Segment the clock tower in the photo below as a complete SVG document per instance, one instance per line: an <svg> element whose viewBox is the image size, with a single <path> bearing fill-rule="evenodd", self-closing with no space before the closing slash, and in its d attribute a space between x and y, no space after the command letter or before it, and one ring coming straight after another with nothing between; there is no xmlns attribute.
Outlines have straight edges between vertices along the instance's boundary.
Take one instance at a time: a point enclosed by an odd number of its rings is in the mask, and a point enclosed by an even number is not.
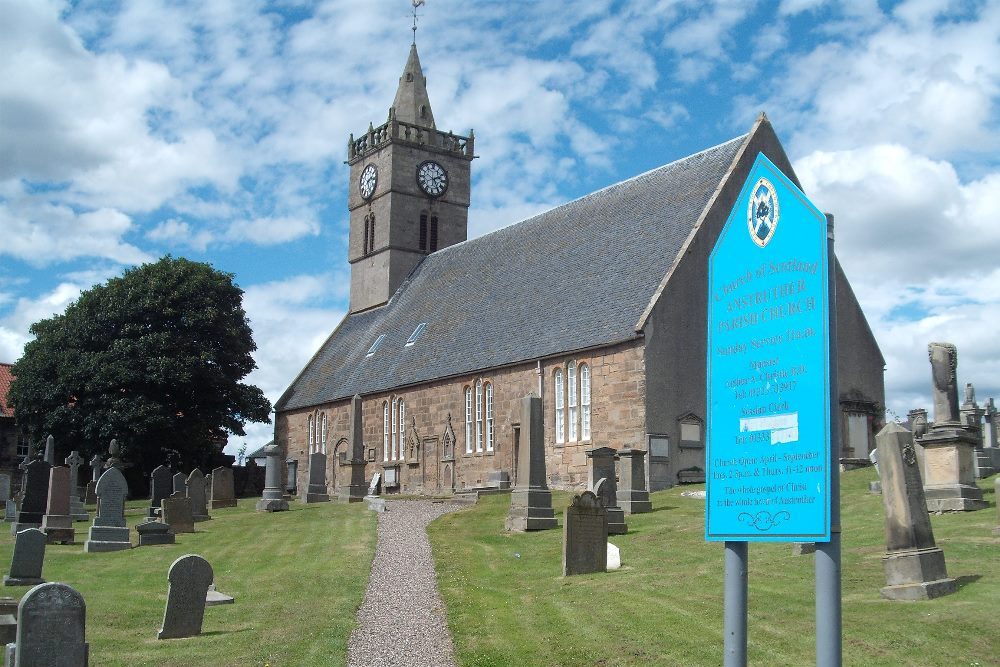
<svg viewBox="0 0 1000 667"><path fill-rule="evenodd" d="M350 312L358 312L385 304L399 286L426 255L467 239L467 221L470 202L470 168L474 155L474 135L462 136L437 130L417 51L413 44L386 122L378 127L369 126L368 131L356 139L352 134L348 143L350 229L348 257L351 267Z"/></svg>

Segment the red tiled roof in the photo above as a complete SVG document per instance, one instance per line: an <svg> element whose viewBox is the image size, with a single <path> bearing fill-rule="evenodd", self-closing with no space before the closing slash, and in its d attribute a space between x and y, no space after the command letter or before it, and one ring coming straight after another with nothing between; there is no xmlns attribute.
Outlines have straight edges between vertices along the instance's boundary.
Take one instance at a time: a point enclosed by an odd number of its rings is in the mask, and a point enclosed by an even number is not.
<svg viewBox="0 0 1000 667"><path fill-rule="evenodd" d="M14 417L13 409L9 407L7 399L10 386L14 378L12 372L12 364L4 363L0 363L0 417Z"/></svg>

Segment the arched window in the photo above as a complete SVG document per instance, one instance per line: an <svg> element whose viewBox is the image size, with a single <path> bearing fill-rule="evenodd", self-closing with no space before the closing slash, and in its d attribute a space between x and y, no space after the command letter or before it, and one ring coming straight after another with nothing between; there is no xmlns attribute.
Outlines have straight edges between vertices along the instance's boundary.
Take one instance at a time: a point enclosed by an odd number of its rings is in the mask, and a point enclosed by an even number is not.
<svg viewBox="0 0 1000 667"><path fill-rule="evenodd" d="M487 382L485 385L485 405L486 425L485 429L486 447L486 452L492 452L494 449L494 429L493 406L493 392L492 383Z"/></svg>
<svg viewBox="0 0 1000 667"><path fill-rule="evenodd" d="M315 425L313 415L308 415L308 453L312 453L314 449L315 441Z"/></svg>
<svg viewBox="0 0 1000 667"><path fill-rule="evenodd" d="M398 441L398 421L397 423L398 415L398 398L394 398L392 404L392 412L391 416L392 424L391 449L391 454L390 458L395 461L398 457L397 451Z"/></svg>
<svg viewBox="0 0 1000 667"><path fill-rule="evenodd" d="M401 399L399 401L399 459L405 459L406 435L405 402Z"/></svg>
<svg viewBox="0 0 1000 667"><path fill-rule="evenodd" d="M328 425L326 412L323 412L321 420L321 432L320 451L324 454L326 454L327 435L327 429Z"/></svg>
<svg viewBox="0 0 1000 667"><path fill-rule="evenodd" d="M427 213L421 213L419 227L419 247L421 251L425 251L427 249L428 231L427 222L428 224Z"/></svg>
<svg viewBox="0 0 1000 667"><path fill-rule="evenodd" d="M475 429L476 431L476 452L483 452L483 388L481 379L476 381Z"/></svg>
<svg viewBox="0 0 1000 667"><path fill-rule="evenodd" d="M562 369L556 369L554 376L555 408L555 419L556 443L565 443L565 437L564 388Z"/></svg>
<svg viewBox="0 0 1000 667"><path fill-rule="evenodd" d="M384 420L383 427L383 461L389 461L389 445L390 423L389 411L390 409L387 401L383 403L383 416Z"/></svg>
<svg viewBox="0 0 1000 667"><path fill-rule="evenodd" d="M466 447L466 453L471 454L473 450L472 439L472 387L466 387L465 392L465 425Z"/></svg>
<svg viewBox="0 0 1000 667"><path fill-rule="evenodd" d="M591 380L589 366L586 364L580 364L579 370L580 380L581 414L581 438L588 441L591 437Z"/></svg>
<svg viewBox="0 0 1000 667"><path fill-rule="evenodd" d="M571 443L577 441L578 428L577 381L577 366L575 360L568 363L567 372L568 407L569 417L569 434L568 439Z"/></svg>

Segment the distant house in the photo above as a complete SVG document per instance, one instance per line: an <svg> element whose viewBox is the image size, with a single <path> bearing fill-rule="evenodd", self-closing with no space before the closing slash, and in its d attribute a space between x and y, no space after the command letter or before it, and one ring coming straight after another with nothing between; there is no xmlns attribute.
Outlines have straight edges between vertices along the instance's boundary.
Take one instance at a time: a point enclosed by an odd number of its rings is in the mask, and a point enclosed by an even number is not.
<svg viewBox="0 0 1000 667"><path fill-rule="evenodd" d="M263 467L266 463L266 456L264 451L266 447L273 444L273 440L246 454L243 463L245 466L251 459L258 465Z"/></svg>
<svg viewBox="0 0 1000 667"><path fill-rule="evenodd" d="M9 389L14 379L12 363L0 363L0 472L10 474L13 480L20 476L19 464L27 457L29 448L27 436L21 433L17 426L14 411L9 402L8 397Z"/></svg>

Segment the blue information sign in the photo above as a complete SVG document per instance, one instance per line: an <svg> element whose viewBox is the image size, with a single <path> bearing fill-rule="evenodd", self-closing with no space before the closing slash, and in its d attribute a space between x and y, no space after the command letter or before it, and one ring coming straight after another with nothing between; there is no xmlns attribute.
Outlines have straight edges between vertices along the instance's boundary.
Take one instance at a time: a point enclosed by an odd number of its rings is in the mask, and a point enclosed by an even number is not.
<svg viewBox="0 0 1000 667"><path fill-rule="evenodd" d="M706 540L717 541L830 541L830 438L829 319L827 226L825 217L765 155L759 154L709 259L707 430Z"/></svg>

